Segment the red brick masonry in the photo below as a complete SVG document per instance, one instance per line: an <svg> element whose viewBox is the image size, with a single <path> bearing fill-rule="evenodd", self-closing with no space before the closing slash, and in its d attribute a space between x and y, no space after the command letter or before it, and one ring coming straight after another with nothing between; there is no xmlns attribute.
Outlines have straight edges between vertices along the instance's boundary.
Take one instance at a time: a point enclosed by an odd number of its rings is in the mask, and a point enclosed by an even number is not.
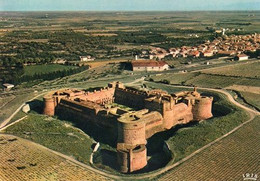
<svg viewBox="0 0 260 181"><path fill-rule="evenodd" d="M156 133L169 129L178 124L185 124L191 121L197 121L207 119L212 117L212 104L213 98L202 96L194 89L194 91L186 91L170 94L161 90L144 91L126 87L121 82L113 82L103 89L92 92L88 92L80 90L69 89L52 92L44 97L44 101L45 105L43 113L51 116L55 115L56 110L78 116L76 117L85 121L91 121L98 125L110 127L117 127L118 132L117 137L117 149L118 153L117 157L120 171L124 173L131 172L144 168L147 164L147 160L146 139L147 139ZM138 109L138 111L128 111L119 107L112 106L112 103L115 103Z"/></svg>

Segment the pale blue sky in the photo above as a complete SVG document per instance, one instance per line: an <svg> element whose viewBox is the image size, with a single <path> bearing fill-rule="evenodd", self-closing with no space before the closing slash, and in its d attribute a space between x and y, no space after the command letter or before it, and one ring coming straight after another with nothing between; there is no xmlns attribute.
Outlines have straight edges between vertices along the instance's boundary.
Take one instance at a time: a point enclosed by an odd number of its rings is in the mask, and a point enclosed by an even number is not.
<svg viewBox="0 0 260 181"><path fill-rule="evenodd" d="M55 11L57 10L64 11L68 10L73 11L129 11L143 11L141 10L150 11L154 10L163 11L172 11L195 10L260 10L260 0L0 0L0 11Z"/></svg>

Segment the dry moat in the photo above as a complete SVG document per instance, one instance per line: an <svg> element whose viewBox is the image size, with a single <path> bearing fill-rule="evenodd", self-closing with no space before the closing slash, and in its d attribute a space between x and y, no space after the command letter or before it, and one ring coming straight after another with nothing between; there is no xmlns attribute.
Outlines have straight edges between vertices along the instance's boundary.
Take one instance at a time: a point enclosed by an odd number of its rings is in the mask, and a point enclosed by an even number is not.
<svg viewBox="0 0 260 181"><path fill-rule="evenodd" d="M164 142L154 142L161 132L164 132L174 127L196 124L198 121L207 119L212 117L212 107L213 97L201 96L195 88L193 91L186 91L170 94L161 90L155 90L147 91L139 90L129 87L125 87L121 82L112 82L105 88L91 92L87 92L82 90L66 89L52 92L44 97L44 114L52 116L57 115L63 118L69 119L79 125L83 126L87 132L102 142L116 148L116 152L105 150L100 150L94 157L94 163L101 168L102 164L106 165L123 173L133 173L144 172L156 169L165 165L171 158L171 152L168 147ZM93 130L99 130L98 132Z"/></svg>

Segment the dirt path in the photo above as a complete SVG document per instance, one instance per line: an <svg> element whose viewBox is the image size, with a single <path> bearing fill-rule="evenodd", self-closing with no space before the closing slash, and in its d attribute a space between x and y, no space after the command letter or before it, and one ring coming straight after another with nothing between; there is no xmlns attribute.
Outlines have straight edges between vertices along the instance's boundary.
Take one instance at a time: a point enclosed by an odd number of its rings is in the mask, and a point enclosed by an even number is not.
<svg viewBox="0 0 260 181"><path fill-rule="evenodd" d="M226 89L230 89L243 92L247 92L256 94L260 94L260 87L251 86L247 86L239 85L234 84L234 85L226 87L224 88Z"/></svg>
<svg viewBox="0 0 260 181"><path fill-rule="evenodd" d="M0 129L4 128L11 120L22 108L26 103L27 102L29 102L39 97L44 94L46 94L44 93L46 92L42 93L25 102L18 108L17 108L13 114L8 118L3 121L0 125Z"/></svg>
<svg viewBox="0 0 260 181"><path fill-rule="evenodd" d="M1 128L0 127L0 132L9 127L25 119L26 117L27 119L27 115L23 117L10 124L7 125Z"/></svg>
<svg viewBox="0 0 260 181"><path fill-rule="evenodd" d="M248 112L252 113L256 115L260 115L260 112L257 111L243 105L235 101L231 94L229 94L226 90L218 89L206 88L202 88L198 87L198 89L212 91L218 92L223 94L226 95L229 101L238 107L239 107L247 111Z"/></svg>
<svg viewBox="0 0 260 181"><path fill-rule="evenodd" d="M132 82L127 83L124 85L131 86L137 85L141 83L145 80L145 77L140 77L142 78L137 79Z"/></svg>

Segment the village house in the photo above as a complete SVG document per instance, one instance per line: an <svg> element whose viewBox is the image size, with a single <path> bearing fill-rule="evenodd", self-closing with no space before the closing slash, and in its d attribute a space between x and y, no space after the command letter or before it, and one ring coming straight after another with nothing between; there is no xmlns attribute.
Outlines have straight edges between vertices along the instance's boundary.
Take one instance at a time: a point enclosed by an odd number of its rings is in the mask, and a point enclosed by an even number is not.
<svg viewBox="0 0 260 181"><path fill-rule="evenodd" d="M206 57L212 57L213 55L213 51L212 50L208 50L204 52L203 51L203 56Z"/></svg>
<svg viewBox="0 0 260 181"><path fill-rule="evenodd" d="M218 54L230 56L235 54L236 52L237 51L229 50L231 51L226 51L220 50L219 49Z"/></svg>
<svg viewBox="0 0 260 181"><path fill-rule="evenodd" d="M185 46L179 47L175 47L169 48L168 53L165 49L153 47L151 51L150 50L149 58L152 59L158 59L160 60L164 58L168 55L172 55L172 57L197 57L202 56L207 57L211 57L215 54L219 54L229 56L244 54L242 53L249 51L253 52L260 48L260 34L253 34L251 35L244 35L246 36L238 35L231 35L229 36L225 35L217 38L211 42L209 41L194 47ZM246 58L241 58L244 59Z"/></svg>
<svg viewBox="0 0 260 181"><path fill-rule="evenodd" d="M189 55L193 57L199 57L200 56L200 52L198 51L191 51Z"/></svg>

